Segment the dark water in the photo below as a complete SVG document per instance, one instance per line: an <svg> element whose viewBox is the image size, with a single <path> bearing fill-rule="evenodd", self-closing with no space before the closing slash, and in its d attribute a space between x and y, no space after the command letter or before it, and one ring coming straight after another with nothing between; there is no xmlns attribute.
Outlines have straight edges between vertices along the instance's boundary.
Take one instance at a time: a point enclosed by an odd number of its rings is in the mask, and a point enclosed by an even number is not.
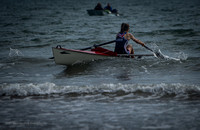
<svg viewBox="0 0 200 130"><path fill-rule="evenodd" d="M75 1L61 0L56 1L48 0L1 0L0 5L0 83L0 129L16 128L21 129L104 129L190 129L198 130L200 126L200 29L200 2L197 0L171 0L167 1L163 0L150 0L139 1L135 0L115 1L113 0L109 1L111 5L119 10L120 16L89 16L86 11L94 7L98 1L94 1L86 0L82 1L74 0ZM79 49L113 40L119 30L122 22L126 22L130 24L130 31L137 38L144 42L149 47L153 49L160 49L167 59L160 59L153 57L144 57L141 59L131 59L121 58L109 60L96 61L89 63L76 65L68 67L56 65L53 60L47 59L52 56L51 47L58 45L72 49ZM136 54L151 54L151 52L131 41L129 42L133 44ZM111 44L104 47L112 50L115 44ZM104 6L107 1L100 1Z"/></svg>

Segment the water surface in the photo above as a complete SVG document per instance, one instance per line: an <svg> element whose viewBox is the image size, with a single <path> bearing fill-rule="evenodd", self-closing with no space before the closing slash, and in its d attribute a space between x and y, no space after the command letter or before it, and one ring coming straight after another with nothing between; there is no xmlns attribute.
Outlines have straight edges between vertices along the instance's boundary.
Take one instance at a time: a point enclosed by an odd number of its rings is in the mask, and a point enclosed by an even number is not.
<svg viewBox="0 0 200 130"><path fill-rule="evenodd" d="M86 10L94 7L98 1L91 1L87 0L81 1L68 1L61 0L57 1L47 0L38 1L20 0L2 0L0 6L0 49L0 105L0 129L7 129L15 128L20 129L28 128L39 129L198 129L200 126L200 79L200 26L199 22L200 18L200 2L196 0L189 1L185 0L167 1L162 0L144 1L129 0L121 1L109 1L113 8L117 8L120 14L120 17L110 16L89 16ZM149 47L153 49L160 49L163 54L169 58L164 60L153 57L144 57L140 59L116 58L109 60L94 61L90 63L80 64L68 67L57 65L48 57L52 57L52 52L51 48L60 45L63 47L71 49L78 49L114 40L116 35L120 30L120 26L122 22L127 22L130 26L130 31L137 38L144 42ZM130 44L133 44L136 54L151 54L151 52L130 40ZM110 44L104 47L113 51L114 44ZM107 1L101 1L102 5L106 5Z"/></svg>

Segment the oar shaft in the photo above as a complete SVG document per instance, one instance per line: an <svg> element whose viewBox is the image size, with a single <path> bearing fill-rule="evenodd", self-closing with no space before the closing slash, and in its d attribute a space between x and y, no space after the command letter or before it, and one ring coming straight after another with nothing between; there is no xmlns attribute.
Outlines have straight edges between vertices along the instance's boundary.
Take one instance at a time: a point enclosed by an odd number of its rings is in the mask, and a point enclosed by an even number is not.
<svg viewBox="0 0 200 130"><path fill-rule="evenodd" d="M144 45L145 48L153 52L155 52L153 50L148 47Z"/></svg>
<svg viewBox="0 0 200 130"><path fill-rule="evenodd" d="M117 40L112 40L114 41L111 41L104 43L96 45L93 45L93 46L81 49L79 50L86 50L94 48L92 47L97 47L109 44L115 42Z"/></svg>
<svg viewBox="0 0 200 130"><path fill-rule="evenodd" d="M130 56L155 56L152 54L117 54L117 56L121 57Z"/></svg>
<svg viewBox="0 0 200 130"><path fill-rule="evenodd" d="M159 58L163 59L166 58L162 55L164 54L162 54L158 51L154 51L148 47L144 45L144 47L154 53L158 59Z"/></svg>

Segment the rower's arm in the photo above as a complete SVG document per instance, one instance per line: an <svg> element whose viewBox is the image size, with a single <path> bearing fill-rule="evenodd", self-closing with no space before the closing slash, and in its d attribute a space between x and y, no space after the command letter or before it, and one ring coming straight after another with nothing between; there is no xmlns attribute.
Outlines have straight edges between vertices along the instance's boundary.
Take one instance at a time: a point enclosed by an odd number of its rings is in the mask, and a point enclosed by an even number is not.
<svg viewBox="0 0 200 130"><path fill-rule="evenodd" d="M137 43L142 45L143 47L145 44L143 42L137 39L131 34L130 35L131 39Z"/></svg>

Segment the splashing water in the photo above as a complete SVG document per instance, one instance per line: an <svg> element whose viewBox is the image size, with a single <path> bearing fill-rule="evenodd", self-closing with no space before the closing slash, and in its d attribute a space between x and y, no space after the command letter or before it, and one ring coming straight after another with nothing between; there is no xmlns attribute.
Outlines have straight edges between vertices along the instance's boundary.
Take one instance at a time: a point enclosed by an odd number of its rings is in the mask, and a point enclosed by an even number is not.
<svg viewBox="0 0 200 130"><path fill-rule="evenodd" d="M188 56L188 55L183 52L180 52L176 54L180 60L187 60Z"/></svg>
<svg viewBox="0 0 200 130"><path fill-rule="evenodd" d="M183 52L176 53L175 56L177 57L171 57L163 54L160 50L161 49L157 50L158 51L154 53L160 54L159 55L160 57L165 60L169 60L180 61L187 60L188 56L188 55ZM156 55L156 57L157 57L157 56Z"/></svg>
<svg viewBox="0 0 200 130"><path fill-rule="evenodd" d="M163 54L160 50L160 49L155 53L159 54L159 56L163 59L167 60L171 60L180 61L180 59L178 58L171 57Z"/></svg>
<svg viewBox="0 0 200 130"><path fill-rule="evenodd" d="M184 53L182 52L177 53L179 54L174 54L178 57L177 58L168 56L163 54L157 45L155 43L153 44L153 48L154 56L157 58L167 60L172 60L177 61L186 60L188 56Z"/></svg>
<svg viewBox="0 0 200 130"><path fill-rule="evenodd" d="M23 56L24 56L22 52L17 49L14 49L10 48L9 57Z"/></svg>

